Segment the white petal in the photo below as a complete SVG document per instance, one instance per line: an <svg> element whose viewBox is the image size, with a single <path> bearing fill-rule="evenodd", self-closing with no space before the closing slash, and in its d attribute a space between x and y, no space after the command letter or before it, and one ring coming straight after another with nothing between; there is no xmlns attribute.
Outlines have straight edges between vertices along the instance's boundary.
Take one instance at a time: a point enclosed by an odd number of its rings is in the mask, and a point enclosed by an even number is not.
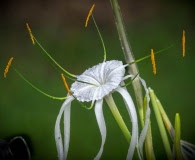
<svg viewBox="0 0 195 160"><path fill-rule="evenodd" d="M127 91L127 90L124 89L120 87L119 87L115 90L117 91L121 94L125 102L128 112L130 116L130 119L132 123L132 135L131 140L128 151L127 158L125 159L130 160L134 157L133 156L135 148L138 143L138 127L137 114L135 108L135 106L132 99L130 95Z"/></svg>
<svg viewBox="0 0 195 160"><path fill-rule="evenodd" d="M135 75L127 75L125 76L124 76L122 80L124 81L129 78L135 77Z"/></svg>
<svg viewBox="0 0 195 160"><path fill-rule="evenodd" d="M146 116L145 121L145 123L140 135L138 145L138 151L139 159L142 159L143 157L143 144L145 140L149 124L150 116L150 114L151 110L150 112L149 101L150 101L149 92L146 85L145 81L141 78L139 77L140 80L143 86L146 93L147 103L147 108L145 118ZM134 75L128 75L124 77L123 80L127 80L126 79L134 77Z"/></svg>
<svg viewBox="0 0 195 160"><path fill-rule="evenodd" d="M99 160L101 157L103 150L106 138L106 127L104 118L103 114L102 107L103 100L98 100L95 105L95 113L97 121L100 131L102 139L102 141L100 149L98 153L94 159L95 160Z"/></svg>
<svg viewBox="0 0 195 160"><path fill-rule="evenodd" d="M70 108L71 102L74 98L71 96L72 97L68 97L62 105L62 106L57 117L55 125L55 138L56 144L58 155L58 159L60 160L64 160L66 159L69 146L70 132ZM64 123L65 123L64 130L65 128L64 134L65 132L65 139L64 137L65 144L63 148L63 145L62 138L61 134L60 123L63 112L64 112L65 116Z"/></svg>
<svg viewBox="0 0 195 160"><path fill-rule="evenodd" d="M145 81L139 77L140 80L144 88L146 93L147 103L147 108L145 118L145 123L140 135L139 140L138 146L139 148L139 152L137 153L141 154L141 155L140 159L142 157L143 159L143 145L146 137L149 124L150 117L150 113L149 100L150 102L149 92L146 85Z"/></svg>

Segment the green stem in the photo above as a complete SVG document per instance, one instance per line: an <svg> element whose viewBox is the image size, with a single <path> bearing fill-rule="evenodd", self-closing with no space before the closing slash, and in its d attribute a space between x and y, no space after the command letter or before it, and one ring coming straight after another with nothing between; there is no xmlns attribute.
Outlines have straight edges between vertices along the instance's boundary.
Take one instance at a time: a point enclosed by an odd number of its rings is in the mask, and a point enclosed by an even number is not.
<svg viewBox="0 0 195 160"><path fill-rule="evenodd" d="M115 103L111 94L109 94L109 95L105 97L105 99L114 117L120 128L126 139L129 144L130 142L131 136L129 131L119 111Z"/></svg>
<svg viewBox="0 0 195 160"><path fill-rule="evenodd" d="M174 144L176 155L176 159L178 160L182 160L181 146L180 142L181 132L180 117L178 113L176 113L175 118L175 133Z"/></svg>
<svg viewBox="0 0 195 160"><path fill-rule="evenodd" d="M155 160L155 156L153 148L152 134L151 127L151 123L149 120L149 124L147 133L145 141L145 147L146 159L151 160ZM144 115L145 115L146 115L146 111L148 106L147 103L147 98L145 95L144 102L144 108L143 106L144 111ZM144 120L145 122L145 118L147 117L144 116ZM143 125L142 126L143 128Z"/></svg>
<svg viewBox="0 0 195 160"><path fill-rule="evenodd" d="M117 0L110 0L110 1L113 11L115 19L116 26L118 31L119 39L121 43L121 45L125 58L127 64L132 64L128 66L128 70L129 74L137 75L139 73L138 68L135 62L135 60L129 44L125 29L121 13L120 8L120 7ZM132 83L135 94L136 99L138 107L140 117L142 125L143 123L143 97L142 88L140 83L139 76L137 76L133 81Z"/></svg>
<svg viewBox="0 0 195 160"><path fill-rule="evenodd" d="M166 128L167 128L167 130L173 142L174 140L175 130L170 121L161 103L157 97L156 96L156 101L160 112L164 123Z"/></svg>
<svg viewBox="0 0 195 160"><path fill-rule="evenodd" d="M145 141L145 147L146 159L151 160L155 160L155 154L154 153L152 139L151 124L149 124L147 133Z"/></svg>
<svg viewBox="0 0 195 160"><path fill-rule="evenodd" d="M156 118L157 122L160 132L163 143L167 156L168 159L170 160L174 159L172 157L172 154L168 138L165 128L165 126L164 126L160 111L157 103L157 99L155 94L153 90L151 89L149 89L149 92L151 99L152 104Z"/></svg>

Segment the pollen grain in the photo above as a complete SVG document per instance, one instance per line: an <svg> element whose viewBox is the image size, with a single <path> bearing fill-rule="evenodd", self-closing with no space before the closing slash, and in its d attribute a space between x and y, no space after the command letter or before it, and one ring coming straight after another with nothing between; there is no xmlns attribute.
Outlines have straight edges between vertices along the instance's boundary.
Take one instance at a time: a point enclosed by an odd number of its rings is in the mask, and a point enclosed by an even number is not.
<svg viewBox="0 0 195 160"><path fill-rule="evenodd" d="M62 73L61 76L65 87L67 91L71 96L72 94L66 81L66 79L64 75Z"/></svg>
<svg viewBox="0 0 195 160"><path fill-rule="evenodd" d="M35 43L35 41L31 30L27 22L26 25L26 26L28 30L30 37L31 40L34 45Z"/></svg>
<svg viewBox="0 0 195 160"><path fill-rule="evenodd" d="M185 30L183 30L182 37L182 55L184 58L185 54L185 47L186 41L185 34Z"/></svg>
<svg viewBox="0 0 195 160"><path fill-rule="evenodd" d="M5 79L8 72L10 67L13 60L13 57L11 57L10 60L9 60L4 72L4 77Z"/></svg>
<svg viewBox="0 0 195 160"><path fill-rule="evenodd" d="M86 27L87 27L90 16L91 16L95 6L95 4L93 4L90 10L89 11L89 12L86 19L85 26Z"/></svg>
<svg viewBox="0 0 195 160"><path fill-rule="evenodd" d="M151 60L153 69L153 73L156 74L156 66L154 52L152 48L151 50Z"/></svg>

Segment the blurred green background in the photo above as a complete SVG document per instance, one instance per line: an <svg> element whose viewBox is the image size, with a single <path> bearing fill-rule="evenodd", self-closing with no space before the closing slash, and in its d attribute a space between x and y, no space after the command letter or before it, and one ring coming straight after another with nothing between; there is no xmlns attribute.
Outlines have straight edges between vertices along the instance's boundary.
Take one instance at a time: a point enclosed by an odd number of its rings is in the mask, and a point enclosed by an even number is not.
<svg viewBox="0 0 195 160"><path fill-rule="evenodd" d="M11 69L8 74L6 79L3 78L3 74L6 64L10 57L14 57L13 65L31 82L40 89L55 96L65 96L66 92L60 76L60 71L53 66L37 45L33 46L29 38L25 23L28 22L35 36L56 61L73 74L80 74L86 69L103 61L103 49L96 30L91 19L88 27L84 29L85 19L92 2L88 0L81 0L47 1L41 0L27 1L21 0L15 1L3 0L0 6L0 87L0 138L3 139L17 135L23 135L27 136L32 150L32 159L37 160L41 159L56 160L57 156L54 139L54 128L56 117L63 101L59 101L50 99L37 92L27 84ZM195 107L194 103L195 75L195 53L195 38L194 23L195 18L193 1L167 1L159 0L137 1L119 0L123 14L130 43L136 59L138 59L149 54L152 47L156 51L166 48L174 43L173 47L156 56L157 70L157 75L153 75L150 59L144 60L138 64L141 77L145 79L147 85L154 89L173 124L176 111L181 114L182 139L189 141L195 144L195 125L194 121ZM77 102L73 102L71 116L71 136L69 154L69 159L93 159L99 150L101 139L93 109L89 111L81 107ZM109 1L101 0L97 0L94 15L103 36L107 51L107 60L115 59L124 61L123 55L120 45ZM127 153L128 145L106 104L104 104L104 112L107 128L107 137L102 159L125 159ZM153 111L151 115L152 123L153 138L156 155L158 159L166 159ZM120 111L127 123L129 119L122 98L114 93ZM186 30L186 57L182 58L181 53L181 37L183 28ZM133 95L132 87L129 87L129 91ZM127 126L131 129L130 122ZM70 85L73 81L67 81Z"/></svg>

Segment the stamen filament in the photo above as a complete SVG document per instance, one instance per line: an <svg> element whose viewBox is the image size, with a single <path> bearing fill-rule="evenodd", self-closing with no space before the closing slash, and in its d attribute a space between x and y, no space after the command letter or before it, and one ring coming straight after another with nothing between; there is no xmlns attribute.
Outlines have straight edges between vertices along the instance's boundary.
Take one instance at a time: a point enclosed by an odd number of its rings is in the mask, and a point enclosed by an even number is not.
<svg viewBox="0 0 195 160"><path fill-rule="evenodd" d="M27 22L26 25L26 26L28 30L30 37L31 40L34 45L35 43L34 38L31 30Z"/></svg>
<svg viewBox="0 0 195 160"><path fill-rule="evenodd" d="M129 63L129 65L140 62L146 59L151 57L151 54L148 55L137 60L133 62ZM174 46L175 45L170 45L170 46L164 49L157 51L154 53L155 55L161 53L166 50Z"/></svg>
<svg viewBox="0 0 195 160"><path fill-rule="evenodd" d="M86 19L85 26L86 27L87 27L90 16L91 16L95 6L95 4L93 4L90 10L89 11L89 12Z"/></svg>
<svg viewBox="0 0 195 160"><path fill-rule="evenodd" d="M27 83L33 88L39 92L47 97L48 97L52 99L59 100L64 100L68 97L58 97L52 96L44 92L43 91L36 87L31 83L24 77L13 67L12 67L17 74Z"/></svg>
<svg viewBox="0 0 195 160"><path fill-rule="evenodd" d="M92 18L94 22L94 24L97 30L102 44L104 52L104 61L106 61L106 50L104 42L101 34L96 22L94 16L92 14Z"/></svg>
<svg viewBox="0 0 195 160"><path fill-rule="evenodd" d="M94 103L90 103L92 104L88 107L86 106L81 102L76 99L77 98L72 95L81 106L86 109L89 110L93 108Z"/></svg>
<svg viewBox="0 0 195 160"><path fill-rule="evenodd" d="M69 95L73 95L72 94L66 81L66 79L62 73L61 76L65 87L66 89L69 94Z"/></svg>
<svg viewBox="0 0 195 160"><path fill-rule="evenodd" d="M94 17L92 13L94 9L95 5L96 4L93 4L90 10L86 19L85 27L87 27L90 16L92 16L93 21L95 26L97 30L102 44L104 52L104 61L106 61L106 50L102 36L96 22Z"/></svg>
<svg viewBox="0 0 195 160"><path fill-rule="evenodd" d="M151 58L153 70L153 73L156 74L156 66L154 52L152 48L151 50Z"/></svg>
<svg viewBox="0 0 195 160"><path fill-rule="evenodd" d="M182 39L182 55L184 58L185 54L185 45L186 41L185 34L185 30L183 30Z"/></svg>
<svg viewBox="0 0 195 160"><path fill-rule="evenodd" d="M126 87L130 85L133 81L139 74L138 72L135 76L134 75L130 82L127 83L123 85L120 86L122 87ZM127 76L124 78L129 78L133 76L132 75L131 76ZM125 80L126 79L124 79L124 80Z"/></svg>
<svg viewBox="0 0 195 160"><path fill-rule="evenodd" d="M31 30L27 22L26 25L29 32L31 40L32 40L33 44L35 44L35 41L44 52L54 63L57 67L58 67L64 72L68 75L72 77L76 77L76 75L72 74L67 71L52 58L52 57L43 47L33 35Z"/></svg>
<svg viewBox="0 0 195 160"><path fill-rule="evenodd" d="M43 47L33 35L35 41L44 52L54 63L57 67L58 67L64 72L68 75L72 77L76 77L76 75L72 74L64 69L63 67L56 62L53 58Z"/></svg>
<svg viewBox="0 0 195 160"><path fill-rule="evenodd" d="M10 67L13 60L13 57L11 57L10 60L9 60L4 72L4 77L5 79L8 72Z"/></svg>

